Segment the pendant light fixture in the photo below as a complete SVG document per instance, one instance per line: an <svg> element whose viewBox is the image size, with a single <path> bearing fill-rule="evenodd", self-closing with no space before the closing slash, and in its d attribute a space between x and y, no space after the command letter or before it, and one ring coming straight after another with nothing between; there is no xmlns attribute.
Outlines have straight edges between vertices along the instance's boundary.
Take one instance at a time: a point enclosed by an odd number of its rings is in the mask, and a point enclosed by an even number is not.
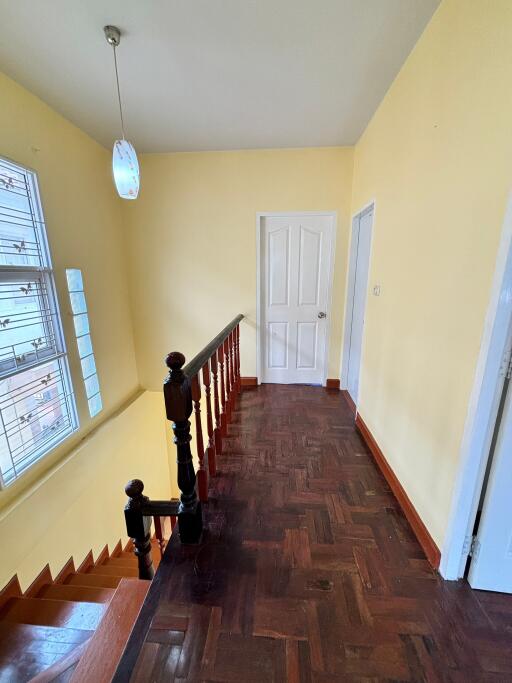
<svg viewBox="0 0 512 683"><path fill-rule="evenodd" d="M113 47L114 61L122 136L123 139L114 141L112 166L115 185L119 196L125 199L136 199L138 195L140 183L139 167L136 153L134 147L125 137L124 124L117 65L116 50L120 43L121 33L117 27L109 25L104 27L104 31L107 42Z"/></svg>

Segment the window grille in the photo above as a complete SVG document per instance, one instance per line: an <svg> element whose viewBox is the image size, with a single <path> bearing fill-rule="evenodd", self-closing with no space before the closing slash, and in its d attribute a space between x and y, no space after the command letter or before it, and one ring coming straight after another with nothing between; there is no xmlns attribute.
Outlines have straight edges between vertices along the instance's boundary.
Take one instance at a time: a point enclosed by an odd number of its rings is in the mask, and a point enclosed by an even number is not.
<svg viewBox="0 0 512 683"><path fill-rule="evenodd" d="M102 409L102 402L91 338L82 274L79 269L67 269L66 273L71 306L79 355L81 362L82 374L84 381L90 416L94 418Z"/></svg>
<svg viewBox="0 0 512 683"><path fill-rule="evenodd" d="M33 464L77 429L78 423L56 295L44 222L35 173L9 161L0 158L0 487L10 484Z"/></svg>

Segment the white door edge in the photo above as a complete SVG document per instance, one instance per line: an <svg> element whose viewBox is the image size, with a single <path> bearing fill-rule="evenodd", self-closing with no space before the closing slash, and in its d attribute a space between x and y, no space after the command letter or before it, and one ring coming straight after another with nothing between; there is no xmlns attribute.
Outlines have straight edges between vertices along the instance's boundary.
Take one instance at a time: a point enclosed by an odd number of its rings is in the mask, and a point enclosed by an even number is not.
<svg viewBox="0 0 512 683"><path fill-rule="evenodd" d="M512 393L510 384L503 391L500 403L503 409L499 424L497 420L493 436L495 440L491 463L487 466L486 474L488 478L485 495L479 504L481 514L476 535L473 542L472 553L467 580L472 588L512 594L512 553L509 510L510 506L510 470L512 463ZM508 346L510 349L510 334Z"/></svg>
<svg viewBox="0 0 512 683"><path fill-rule="evenodd" d="M262 373L261 369L262 365L261 355L263 346L261 336L263 332L261 328L261 310L262 306L261 297L261 237L262 219L276 217L325 216L333 219L330 225L331 235L331 252L329 260L328 285L327 299L328 303L328 316L326 322L326 336L323 362L324 366L322 376L322 386L326 385L328 366L332 310L332 297L337 229L337 211L286 211L282 212L256 212L256 256L257 260L256 277L256 362L257 384L261 384Z"/></svg>
<svg viewBox="0 0 512 683"><path fill-rule="evenodd" d="M489 302L485 319L480 349L462 437L459 459L460 463L455 482L447 531L441 552L440 573L444 579L457 580L463 576L469 549L469 543L473 530L485 473L491 440L496 420L499 400L503 383L503 361L507 346L508 331L512 318L512 195L510 193L503 223Z"/></svg>
<svg viewBox="0 0 512 683"><path fill-rule="evenodd" d="M373 210L373 216L370 240L369 261L368 277L370 277L374 237L376 212L376 199L372 199L364 205L352 215L350 223L350 229L349 242L347 252L347 261L345 285L345 296L343 316L343 337L341 345L340 362L340 389L347 389L348 383L348 357L350 336L348 332L347 317L350 285L350 267L351 245L354 221L361 218L361 216L371 210Z"/></svg>

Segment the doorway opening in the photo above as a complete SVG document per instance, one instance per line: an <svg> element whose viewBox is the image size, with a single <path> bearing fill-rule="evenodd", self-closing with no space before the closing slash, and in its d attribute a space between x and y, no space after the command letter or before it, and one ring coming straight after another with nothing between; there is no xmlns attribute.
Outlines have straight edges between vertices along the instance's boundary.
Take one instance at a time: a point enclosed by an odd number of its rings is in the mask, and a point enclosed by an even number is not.
<svg viewBox="0 0 512 683"><path fill-rule="evenodd" d="M374 217L374 204L373 202L353 217L350 247L348 279L345 320L345 330L343 348L342 364L341 387L347 391L355 406L357 406L359 389L359 382L367 296L371 246Z"/></svg>
<svg viewBox="0 0 512 683"><path fill-rule="evenodd" d="M258 383L303 384L325 385L326 381L335 237L336 214L332 212L309 212L305 213L261 213L257 215L257 365Z"/></svg>

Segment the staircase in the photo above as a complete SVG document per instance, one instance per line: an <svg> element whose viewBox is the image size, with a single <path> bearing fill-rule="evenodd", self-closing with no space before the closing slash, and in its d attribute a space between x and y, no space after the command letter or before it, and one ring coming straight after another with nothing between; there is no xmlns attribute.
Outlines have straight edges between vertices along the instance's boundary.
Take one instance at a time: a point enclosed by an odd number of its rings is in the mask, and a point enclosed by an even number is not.
<svg viewBox="0 0 512 683"><path fill-rule="evenodd" d="M244 316L240 313L198 354L185 367L185 355L172 351L165 360L170 373L164 385L164 397L167 418L172 422L177 450L178 486L181 492L180 500L151 500L143 494L145 484L137 478L132 480L124 487L128 498L124 513L128 536L134 540L123 549L121 540L110 554L106 545L95 561L91 550L77 569L71 557L54 580L48 564L23 594L16 575L0 592L0 683L110 683L114 675L132 655L133 647L123 655L130 635L150 586L150 580L159 564L164 548L178 520L175 539L186 545L199 544L203 533L202 503L208 502L208 482L216 473L216 458L223 453L222 445L242 384L240 373L240 323ZM190 416L194 412L197 455L199 464L197 480L190 445ZM203 442L200 400L204 390L207 441ZM156 536L149 543L153 522Z"/></svg>
<svg viewBox="0 0 512 683"><path fill-rule="evenodd" d="M71 680L79 661L92 645L92 636L111 607L110 603L123 584L123 602L126 608L126 599L141 593L145 595L149 582L138 580L137 560L133 554L131 541L123 550L121 540L110 554L106 545L95 561L90 551L77 570L71 557L54 580L47 564L29 588L23 594L16 575L0 593L0 683L48 683L53 680L62 683ZM155 570L160 560L160 549L157 540L153 540L151 553ZM126 641L133 623L127 625Z"/></svg>

